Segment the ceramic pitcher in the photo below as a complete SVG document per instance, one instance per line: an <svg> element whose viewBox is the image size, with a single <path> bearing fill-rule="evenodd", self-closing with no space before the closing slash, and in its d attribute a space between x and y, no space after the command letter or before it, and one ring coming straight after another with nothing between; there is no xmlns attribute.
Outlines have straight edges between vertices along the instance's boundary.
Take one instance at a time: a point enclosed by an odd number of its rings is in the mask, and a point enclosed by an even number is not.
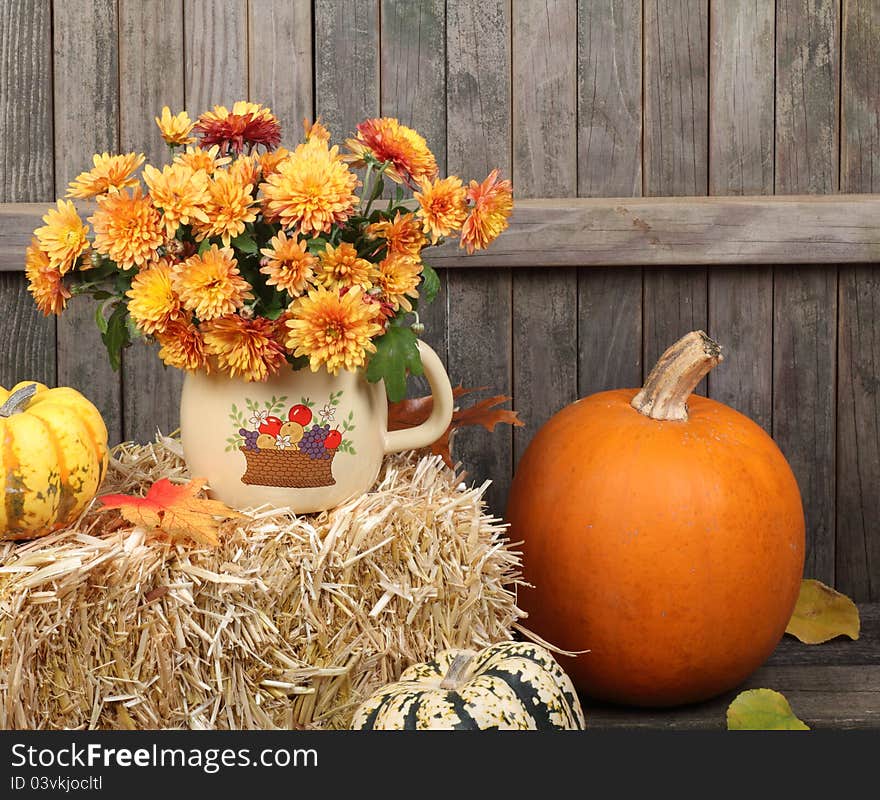
<svg viewBox="0 0 880 800"><path fill-rule="evenodd" d="M423 424L406 430L387 431L388 407L384 382L368 383L362 372L340 371L335 377L325 370L289 369L263 383L250 383L218 374L187 373L181 397L181 435L185 458L192 476L207 478L211 495L236 509L267 504L289 508L295 513L310 513L329 509L370 489L377 477L385 454L428 446L441 436L451 421L453 397L450 381L440 360L430 347L419 341L420 355L433 397L433 412Z"/></svg>

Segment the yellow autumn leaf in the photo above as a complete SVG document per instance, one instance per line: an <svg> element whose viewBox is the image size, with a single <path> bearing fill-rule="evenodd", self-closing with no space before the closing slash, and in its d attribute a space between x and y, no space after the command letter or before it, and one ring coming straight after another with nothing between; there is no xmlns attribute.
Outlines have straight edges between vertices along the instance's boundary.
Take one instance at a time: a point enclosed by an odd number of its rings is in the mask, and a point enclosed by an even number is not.
<svg viewBox="0 0 880 800"><path fill-rule="evenodd" d="M731 703L727 711L727 730L810 730L808 726L794 714L789 703L782 694L770 689L761 688L741 692Z"/></svg>
<svg viewBox="0 0 880 800"><path fill-rule="evenodd" d="M844 635L856 641L860 633L860 619L858 609L851 599L817 580L807 579L802 581L798 600L792 617L785 631L808 645L822 643L839 636Z"/></svg>

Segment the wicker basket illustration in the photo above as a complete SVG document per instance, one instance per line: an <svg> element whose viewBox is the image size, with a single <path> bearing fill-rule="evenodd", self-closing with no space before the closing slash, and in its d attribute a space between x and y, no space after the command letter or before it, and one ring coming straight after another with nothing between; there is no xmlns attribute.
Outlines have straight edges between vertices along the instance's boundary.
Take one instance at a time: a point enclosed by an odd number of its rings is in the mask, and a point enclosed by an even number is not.
<svg viewBox="0 0 880 800"><path fill-rule="evenodd" d="M312 459L304 453L294 449L250 451L240 448L247 461L247 469L241 479L244 484L296 488L310 488L336 485L331 470L335 454L329 459Z"/></svg>

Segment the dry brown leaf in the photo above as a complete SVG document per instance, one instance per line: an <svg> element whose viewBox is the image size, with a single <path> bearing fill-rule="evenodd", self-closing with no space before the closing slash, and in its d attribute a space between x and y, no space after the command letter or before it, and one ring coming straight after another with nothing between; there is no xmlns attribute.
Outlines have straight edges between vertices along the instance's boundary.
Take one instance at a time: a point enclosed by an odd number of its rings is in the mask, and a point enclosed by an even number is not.
<svg viewBox="0 0 880 800"><path fill-rule="evenodd" d="M807 644L819 644L830 640L838 636L845 635L854 640L858 640L860 633L860 617L857 607L850 598L817 580L806 579L802 581L796 607L785 631Z"/></svg>
<svg viewBox="0 0 880 800"><path fill-rule="evenodd" d="M502 394L475 402L470 406L455 409L450 425L445 432L430 448L431 454L440 455L448 466L455 466L450 451L450 440L452 432L466 426L481 426L491 431L500 423L521 427L525 424L520 420L516 411L496 407L512 399ZM433 400L430 395L389 404L389 431L414 427L426 421L433 408ZM456 399L484 390L488 387L476 387L466 388L459 385L453 389L453 395Z"/></svg>
<svg viewBox="0 0 880 800"><path fill-rule="evenodd" d="M132 524L142 526L149 530L163 534L173 541L188 538L200 543L214 546L218 544L218 529L220 520L232 518L244 518L242 514L234 511L223 503L198 496L205 484L205 479L194 479L189 483L178 485L172 484L166 477L154 482L144 497L117 494L105 495L99 499L104 508L119 509L123 517Z"/></svg>

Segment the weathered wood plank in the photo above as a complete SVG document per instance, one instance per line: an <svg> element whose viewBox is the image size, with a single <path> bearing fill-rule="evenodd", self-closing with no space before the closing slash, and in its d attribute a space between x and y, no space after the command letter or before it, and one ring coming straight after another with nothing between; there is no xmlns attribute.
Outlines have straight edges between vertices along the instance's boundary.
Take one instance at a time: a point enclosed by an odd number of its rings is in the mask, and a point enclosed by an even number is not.
<svg viewBox="0 0 880 800"><path fill-rule="evenodd" d="M414 128L425 138L437 161L441 174L446 174L446 0L381 0L381 111L383 115L397 117L402 123ZM419 308L420 319L427 326L423 339L437 352L444 364L448 364L448 282L445 270L439 270L440 290L434 303ZM432 263L430 250L425 261Z"/></svg>
<svg viewBox="0 0 880 800"><path fill-rule="evenodd" d="M367 118L376 116L379 111L379 0L315 0L314 8L315 42L315 99L316 111L330 131L334 141L340 141L351 135L357 124Z"/></svg>
<svg viewBox="0 0 880 800"><path fill-rule="evenodd" d="M773 194L774 118L774 49L775 27L774 6L742 0L711 4L711 50L709 135L710 195ZM714 270L709 272L709 332L724 346L727 357L723 366L708 375L709 396L740 410L770 432L772 413L772 318L773 276L771 267L760 269L737 268Z"/></svg>
<svg viewBox="0 0 880 800"><path fill-rule="evenodd" d="M187 110L193 119L218 104L230 107L235 101L247 99L248 87L247 26L247 0L202 0L197 3L184 3L185 97Z"/></svg>
<svg viewBox="0 0 880 800"><path fill-rule="evenodd" d="M578 140L578 195L583 196L637 196L642 194L642 0L579 0L577 26L578 39L577 68Z"/></svg>
<svg viewBox="0 0 880 800"><path fill-rule="evenodd" d="M873 267L841 267L839 275L837 432L836 587L859 600L880 600L880 546L875 525L880 516L880 496L875 488L880 484L880 348L880 331L876 323L880 309L880 278ZM874 192L880 185L880 87L877 80L880 63L880 9L875 3L858 0L845 0L843 8L843 48L841 158L841 187L848 191Z"/></svg>
<svg viewBox="0 0 880 800"><path fill-rule="evenodd" d="M627 728L685 730L725 729L727 706L739 692L749 688L772 688L784 694L799 717L815 729L846 729L877 728L880 723L880 605L860 605L862 629L858 642L841 637L819 646L807 646L786 635L768 661L739 687L713 700L683 708L650 710L614 707L582 698L591 729Z"/></svg>
<svg viewBox="0 0 880 800"><path fill-rule="evenodd" d="M52 102L51 8L50 1L14 0L0 5L0 106L5 134L0 139L0 203L33 200L49 200L54 196ZM26 290L26 281L23 275L1 275L0 280L0 338L5 344L0 357L0 385L8 387L23 379L32 378L54 386L56 378L55 337L55 320L42 318ZM22 239L18 247L9 253L10 260L23 270L24 249L36 224L21 230Z"/></svg>
<svg viewBox="0 0 880 800"><path fill-rule="evenodd" d="M119 38L120 84L124 89L120 97L120 146L123 151L144 152L149 163L159 166L170 161L170 153L154 121L165 104L175 113L184 108L184 47L183 3L179 0L157 0L148 4L135 0L121 0L119 5L120 25ZM157 347L139 340L124 352L122 376L123 439L138 441L152 441L157 428L166 434L177 428L182 372L164 368L157 355Z"/></svg>
<svg viewBox="0 0 880 800"><path fill-rule="evenodd" d="M54 77L56 102L54 117L55 140L58 144L55 153L55 192L62 197L69 181L82 171L91 167L93 153L118 152L119 142L118 21L116 0L72 0L54 4ZM57 373L58 384L74 386L92 400L103 415L111 444L122 438L121 384L120 374L112 371L94 321L95 302L79 297L58 320Z"/></svg>
<svg viewBox="0 0 880 800"><path fill-rule="evenodd" d="M708 35L708 0L648 0L644 6L644 195L699 195L708 192L708 70L709 58ZM648 370L668 346L689 330L707 327L707 278L705 268L682 271L646 270L644 281L643 363ZM697 389L697 393L705 394L705 380Z"/></svg>
<svg viewBox="0 0 880 800"><path fill-rule="evenodd" d="M282 144L288 147L295 146L302 138L301 120L314 117L312 23L312 3L308 0L295 0L285 3L279 3L272 0L248 0L248 30L249 96L252 101L269 105L282 124Z"/></svg>
<svg viewBox="0 0 880 800"><path fill-rule="evenodd" d="M774 346L773 435L792 465L803 496L807 528L806 574L832 584L835 579L835 429L837 273L826 266L822 269L776 268L774 276ZM838 185L839 3L835 0L779 0L777 7L776 56L776 158L775 189L780 194L796 192L834 192Z"/></svg>
<svg viewBox="0 0 880 800"><path fill-rule="evenodd" d="M580 0L578 7L578 196L589 197L642 195L642 0ZM582 268L578 272L578 395L583 396L606 389L641 385L642 378L642 325L643 271L639 267L614 272Z"/></svg>
<svg viewBox="0 0 880 800"><path fill-rule="evenodd" d="M441 268L598 266L661 266L794 264L869 263L880 261L880 195L856 195L737 197L561 198L515 200L510 226L489 249L469 255L458 247L457 240L430 251L430 262ZM0 271L22 270L21 253L46 209L46 203L0 203Z"/></svg>
<svg viewBox="0 0 880 800"><path fill-rule="evenodd" d="M509 4L503 0L488 0L479 4L458 0L447 2L447 170L465 179L481 179L497 166L510 175L511 130L511 25ZM511 351L512 295L510 271L502 268L489 274L471 269L448 274L449 360L452 380L470 386L488 386L493 393L512 394L512 355ZM463 462L473 482L493 481L486 498L495 513L503 513L512 474L512 431L498 429L491 433L478 429L457 438L455 457ZM431 263L441 264L435 254Z"/></svg>
<svg viewBox="0 0 880 800"><path fill-rule="evenodd" d="M526 3L512 5L512 62L513 182L517 197L566 197L577 193L577 121L576 116L577 72L570 67L577 59L577 9L575 0L556 0L542 4ZM539 428L549 417L577 398L577 270L543 270L529 267L513 275L513 398L525 426L514 431L514 467Z"/></svg>

